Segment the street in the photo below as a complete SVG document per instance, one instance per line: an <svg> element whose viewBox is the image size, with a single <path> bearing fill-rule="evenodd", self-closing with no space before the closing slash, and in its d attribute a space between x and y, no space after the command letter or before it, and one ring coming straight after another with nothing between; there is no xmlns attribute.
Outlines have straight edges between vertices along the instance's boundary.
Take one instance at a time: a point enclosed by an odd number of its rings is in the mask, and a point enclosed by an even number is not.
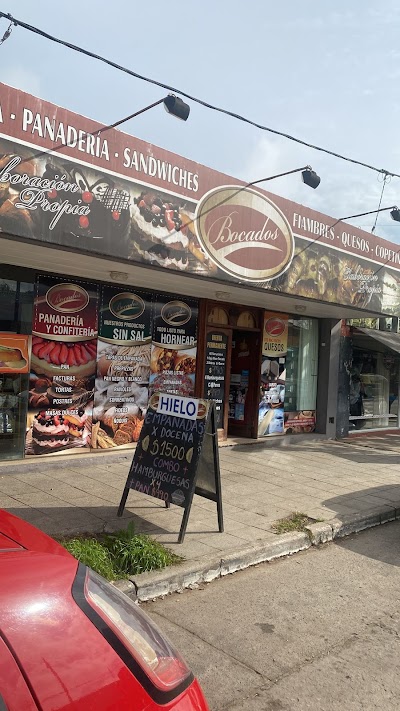
<svg viewBox="0 0 400 711"><path fill-rule="evenodd" d="M263 564L203 586L142 605L169 635L192 667L204 689L211 711L325 711L394 710L399 708L400 688L399 662L400 650L400 522L394 522L276 562Z"/></svg>

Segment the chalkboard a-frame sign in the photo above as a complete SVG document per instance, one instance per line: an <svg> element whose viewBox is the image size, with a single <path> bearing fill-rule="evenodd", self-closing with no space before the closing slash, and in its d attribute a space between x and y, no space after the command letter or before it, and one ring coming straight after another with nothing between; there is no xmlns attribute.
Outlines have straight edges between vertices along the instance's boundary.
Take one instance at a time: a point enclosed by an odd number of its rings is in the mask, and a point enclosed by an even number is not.
<svg viewBox="0 0 400 711"><path fill-rule="evenodd" d="M219 532L223 532L223 519L220 474L215 409L213 402L161 393L155 393L150 398L149 405L118 510L118 517L122 516L130 489L161 499L168 508L171 503L183 507L184 511L178 542L183 543L194 493L215 502L217 506Z"/></svg>

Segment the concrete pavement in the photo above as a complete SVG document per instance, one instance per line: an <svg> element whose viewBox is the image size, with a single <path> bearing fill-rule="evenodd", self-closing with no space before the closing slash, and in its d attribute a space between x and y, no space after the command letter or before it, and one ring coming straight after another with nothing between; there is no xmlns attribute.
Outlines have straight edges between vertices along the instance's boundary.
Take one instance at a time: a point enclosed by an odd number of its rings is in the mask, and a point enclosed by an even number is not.
<svg viewBox="0 0 400 711"><path fill-rule="evenodd" d="M0 506L29 521L51 535L101 531L119 528L134 520L137 532L147 532L190 562L218 557L224 558L247 546L272 543L278 538L271 528L274 522L296 510L305 513L313 519L325 521L352 519L376 512L383 518L395 518L397 508L400 514L400 435L374 436L341 442L302 438L293 439L287 443L286 438L272 439L261 442L220 447L220 457L225 531L220 535L217 525L216 504L195 495L184 544L179 545L177 541L183 510L175 505L168 510L157 500L135 492L130 492L123 518L117 518L116 513L132 456L131 452L111 454L28 459L23 462L3 463L0 467Z"/></svg>

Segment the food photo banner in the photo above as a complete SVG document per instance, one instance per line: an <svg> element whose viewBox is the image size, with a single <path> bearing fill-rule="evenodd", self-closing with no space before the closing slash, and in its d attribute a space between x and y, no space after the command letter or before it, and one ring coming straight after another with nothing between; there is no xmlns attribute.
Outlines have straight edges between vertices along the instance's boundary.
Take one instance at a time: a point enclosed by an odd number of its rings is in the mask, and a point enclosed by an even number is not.
<svg viewBox="0 0 400 711"><path fill-rule="evenodd" d="M107 256L114 256L143 265L154 265L176 272L201 276L280 292L387 314L397 314L400 304L400 255L397 245L333 218L260 189L248 188L235 179L113 129L99 135L100 124L7 86L1 83L0 118L0 230L12 236Z"/></svg>
<svg viewBox="0 0 400 711"><path fill-rule="evenodd" d="M45 454L83 447L89 447L91 442L92 414L97 354L98 290L93 284L44 276L37 279L34 309L26 446L26 454Z"/></svg>
<svg viewBox="0 0 400 711"><path fill-rule="evenodd" d="M103 449L130 445L138 440L147 407L150 369L152 305L152 297L150 293L136 290L125 291L116 287L102 287L101 292L101 299L99 315L99 333L97 355L97 374L95 385L92 437L92 448Z"/></svg>
<svg viewBox="0 0 400 711"><path fill-rule="evenodd" d="M194 395L197 351L197 330L198 304L197 300L185 298L172 298L168 296L155 295L152 330L152 340L150 366L150 393L161 392L188 397Z"/></svg>

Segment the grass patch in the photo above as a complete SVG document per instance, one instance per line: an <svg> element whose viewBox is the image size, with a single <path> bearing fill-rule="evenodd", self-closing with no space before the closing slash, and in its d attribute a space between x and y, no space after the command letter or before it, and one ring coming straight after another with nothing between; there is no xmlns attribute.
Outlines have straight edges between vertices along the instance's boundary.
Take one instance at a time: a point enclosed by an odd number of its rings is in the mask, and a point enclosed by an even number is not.
<svg viewBox="0 0 400 711"><path fill-rule="evenodd" d="M148 571L157 570L182 561L182 558L176 555L167 549L160 543L143 534L136 534L132 521L126 529L122 529L112 534L101 534L97 536L90 536L81 535L71 538L63 538L60 542L71 554L84 564L90 567L108 580L115 580Z"/></svg>
<svg viewBox="0 0 400 711"><path fill-rule="evenodd" d="M296 511L288 515L288 516L278 520L272 526L273 531L278 534L296 531L297 532L303 532L306 526L321 520L322 519L315 519L308 517L306 514Z"/></svg>

